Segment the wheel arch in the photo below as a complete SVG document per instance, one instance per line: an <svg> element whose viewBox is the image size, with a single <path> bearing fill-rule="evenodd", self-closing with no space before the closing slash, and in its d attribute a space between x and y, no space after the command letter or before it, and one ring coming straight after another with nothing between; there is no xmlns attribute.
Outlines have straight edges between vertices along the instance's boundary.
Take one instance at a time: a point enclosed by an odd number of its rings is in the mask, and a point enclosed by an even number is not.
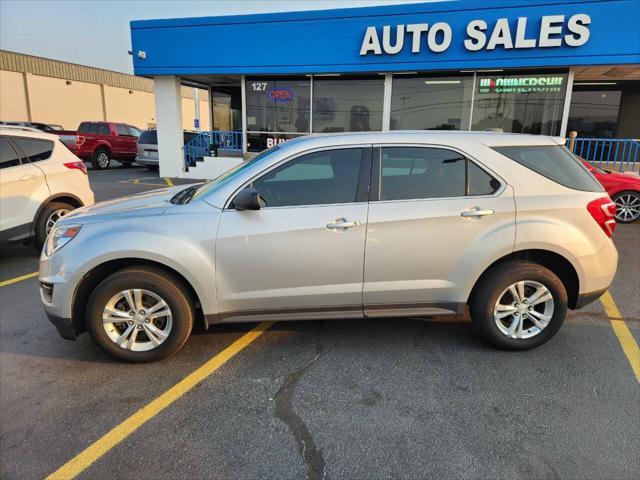
<svg viewBox="0 0 640 480"><path fill-rule="evenodd" d="M481 283L490 270L507 261L514 260L527 260L536 263L545 267L552 271L562 282L567 292L568 302L569 309L575 309L577 305L580 289L579 277L577 271L570 261L563 256L553 251L541 249L528 249L513 252L496 260L486 268L476 281L470 293L467 303L471 301Z"/></svg>
<svg viewBox="0 0 640 480"><path fill-rule="evenodd" d="M72 322L76 334L86 331L86 325L84 319L88 299L94 289L105 279L112 274L126 267L143 266L151 266L162 270L176 277L183 285L187 291L195 308L196 317L193 322L197 325L201 325L204 329L208 328L208 321L202 310L200 299L196 291L188 280L178 271L162 263L153 260L133 257L134 258L122 258L109 260L94 267L82 277L75 290L72 302Z"/></svg>
<svg viewBox="0 0 640 480"><path fill-rule="evenodd" d="M40 205L32 221L30 234L31 236L35 235L36 229L36 224L41 214L43 209L49 204L53 202L65 202L70 204L75 208L79 208L85 205L80 198L72 194L68 193L59 193L49 197L44 201Z"/></svg>

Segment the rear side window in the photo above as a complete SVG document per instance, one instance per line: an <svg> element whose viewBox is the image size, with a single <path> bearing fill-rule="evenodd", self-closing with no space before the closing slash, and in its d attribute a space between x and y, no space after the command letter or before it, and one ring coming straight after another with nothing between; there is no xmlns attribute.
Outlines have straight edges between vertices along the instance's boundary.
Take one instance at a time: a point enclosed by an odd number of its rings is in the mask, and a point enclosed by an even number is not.
<svg viewBox="0 0 640 480"><path fill-rule="evenodd" d="M89 122L82 122L79 127L78 130L79 133L91 133L91 125L93 125Z"/></svg>
<svg viewBox="0 0 640 480"><path fill-rule="evenodd" d="M500 183L479 167L462 155L454 151L440 148L418 147L386 147L381 150L379 200L384 201L440 198L488 195L493 193L499 188Z"/></svg>
<svg viewBox="0 0 640 480"><path fill-rule="evenodd" d="M505 146L503 147L493 147L494 150L541 175L559 184L572 189L584 191L597 192L603 191L601 185L588 173L587 169L562 146Z"/></svg>
<svg viewBox="0 0 640 480"><path fill-rule="evenodd" d="M55 144L52 141L46 140L22 137L14 137L13 140L20 150L21 149L25 157L29 159L30 162L37 162L50 158Z"/></svg>
<svg viewBox="0 0 640 480"><path fill-rule="evenodd" d="M110 131L108 125L106 124L96 124L97 126L97 134L110 135Z"/></svg>
<svg viewBox="0 0 640 480"><path fill-rule="evenodd" d="M0 137L0 169L2 169L20 165L21 163L19 158L16 152L11 144L7 138Z"/></svg>
<svg viewBox="0 0 640 480"><path fill-rule="evenodd" d="M138 139L138 143L141 144L146 144L157 145L157 131L155 130L148 130L143 132L142 133Z"/></svg>

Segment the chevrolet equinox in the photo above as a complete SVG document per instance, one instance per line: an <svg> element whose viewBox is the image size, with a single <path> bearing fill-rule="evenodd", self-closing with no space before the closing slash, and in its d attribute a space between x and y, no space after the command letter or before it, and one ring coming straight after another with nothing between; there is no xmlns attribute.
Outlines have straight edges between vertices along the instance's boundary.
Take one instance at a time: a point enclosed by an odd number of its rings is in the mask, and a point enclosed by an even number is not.
<svg viewBox="0 0 640 480"><path fill-rule="evenodd" d="M462 314L467 306L477 331L497 348L527 350L547 342L559 329L569 308L574 310L598 298L611 283L617 267L617 252L610 237L615 227L615 206L586 167L563 146L564 140L542 136L470 132L395 132L305 136L276 146L207 183L163 189L80 208L62 218L48 236L40 260L40 293L46 312L62 337L72 339L85 330L101 348L119 361L144 362L166 358L181 349L196 323L204 328L217 323L376 317L428 316Z"/></svg>

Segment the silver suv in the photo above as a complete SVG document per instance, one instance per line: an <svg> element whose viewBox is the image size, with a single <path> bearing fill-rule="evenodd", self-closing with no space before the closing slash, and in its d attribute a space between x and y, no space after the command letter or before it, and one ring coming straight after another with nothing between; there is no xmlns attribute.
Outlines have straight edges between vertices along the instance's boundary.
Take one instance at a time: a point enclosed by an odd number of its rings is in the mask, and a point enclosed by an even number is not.
<svg viewBox="0 0 640 480"><path fill-rule="evenodd" d="M205 328L217 323L277 320L334 319L462 314L468 305L474 325L482 336L500 348L519 350L533 348L549 340L559 329L569 308L576 309L599 297L611 283L616 270L617 252L610 237L615 226L615 206L585 167L562 146L563 140L548 137L492 133L380 132L309 136L278 145L207 184L169 188L82 208L64 217L48 237L40 261L41 296L48 316L65 339L86 331L107 352L121 361L140 362L162 359L181 349L196 322Z"/></svg>

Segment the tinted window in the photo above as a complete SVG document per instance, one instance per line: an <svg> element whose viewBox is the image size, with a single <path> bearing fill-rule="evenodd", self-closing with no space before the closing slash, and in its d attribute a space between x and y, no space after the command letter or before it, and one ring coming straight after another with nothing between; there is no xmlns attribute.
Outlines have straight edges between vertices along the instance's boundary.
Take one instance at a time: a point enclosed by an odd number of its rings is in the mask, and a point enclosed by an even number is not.
<svg viewBox="0 0 640 480"><path fill-rule="evenodd" d="M577 190L599 192L603 189L598 182L590 175L586 169L578 160L574 158L566 148L559 146L507 146L505 147L492 147L496 151L538 173L564 186Z"/></svg>
<svg viewBox="0 0 640 480"><path fill-rule="evenodd" d="M489 195L494 193L499 187L500 183L474 163L471 161L467 161L467 174L468 194L469 196L484 195Z"/></svg>
<svg viewBox="0 0 640 480"><path fill-rule="evenodd" d="M464 196L466 189L466 158L455 152L443 149L412 147L389 147L382 149L380 164L381 177L380 194L380 200L392 200L455 197Z"/></svg>
<svg viewBox="0 0 640 480"><path fill-rule="evenodd" d="M50 158L54 146L53 141L21 137L14 137L13 140L18 147L31 162L36 162Z"/></svg>
<svg viewBox="0 0 640 480"><path fill-rule="evenodd" d="M268 173L252 184L258 191L265 205L269 207L331 204L355 202L361 161L363 153L363 149L344 149L313 153L299 157Z"/></svg>
<svg viewBox="0 0 640 480"><path fill-rule="evenodd" d="M91 133L91 128L92 124L89 122L82 122L79 127L78 130L79 133Z"/></svg>
<svg viewBox="0 0 640 480"><path fill-rule="evenodd" d="M20 165L21 163L17 154L10 143L7 138L0 137L0 169L6 168L14 166Z"/></svg>
<svg viewBox="0 0 640 480"><path fill-rule="evenodd" d="M106 135L110 135L110 130L107 124L96 124L97 126L97 132L95 133Z"/></svg>
<svg viewBox="0 0 640 480"><path fill-rule="evenodd" d="M142 133L138 139L138 143L141 144L148 144L157 145L157 131L155 130L148 130L143 132Z"/></svg>
<svg viewBox="0 0 640 480"><path fill-rule="evenodd" d="M135 137L139 137L141 133L141 129L140 131L138 128L131 126L127 126L130 135Z"/></svg>
<svg viewBox="0 0 640 480"><path fill-rule="evenodd" d="M130 136L130 132L128 128L126 126L122 125L117 125L116 124L115 129L118 135L125 136Z"/></svg>

